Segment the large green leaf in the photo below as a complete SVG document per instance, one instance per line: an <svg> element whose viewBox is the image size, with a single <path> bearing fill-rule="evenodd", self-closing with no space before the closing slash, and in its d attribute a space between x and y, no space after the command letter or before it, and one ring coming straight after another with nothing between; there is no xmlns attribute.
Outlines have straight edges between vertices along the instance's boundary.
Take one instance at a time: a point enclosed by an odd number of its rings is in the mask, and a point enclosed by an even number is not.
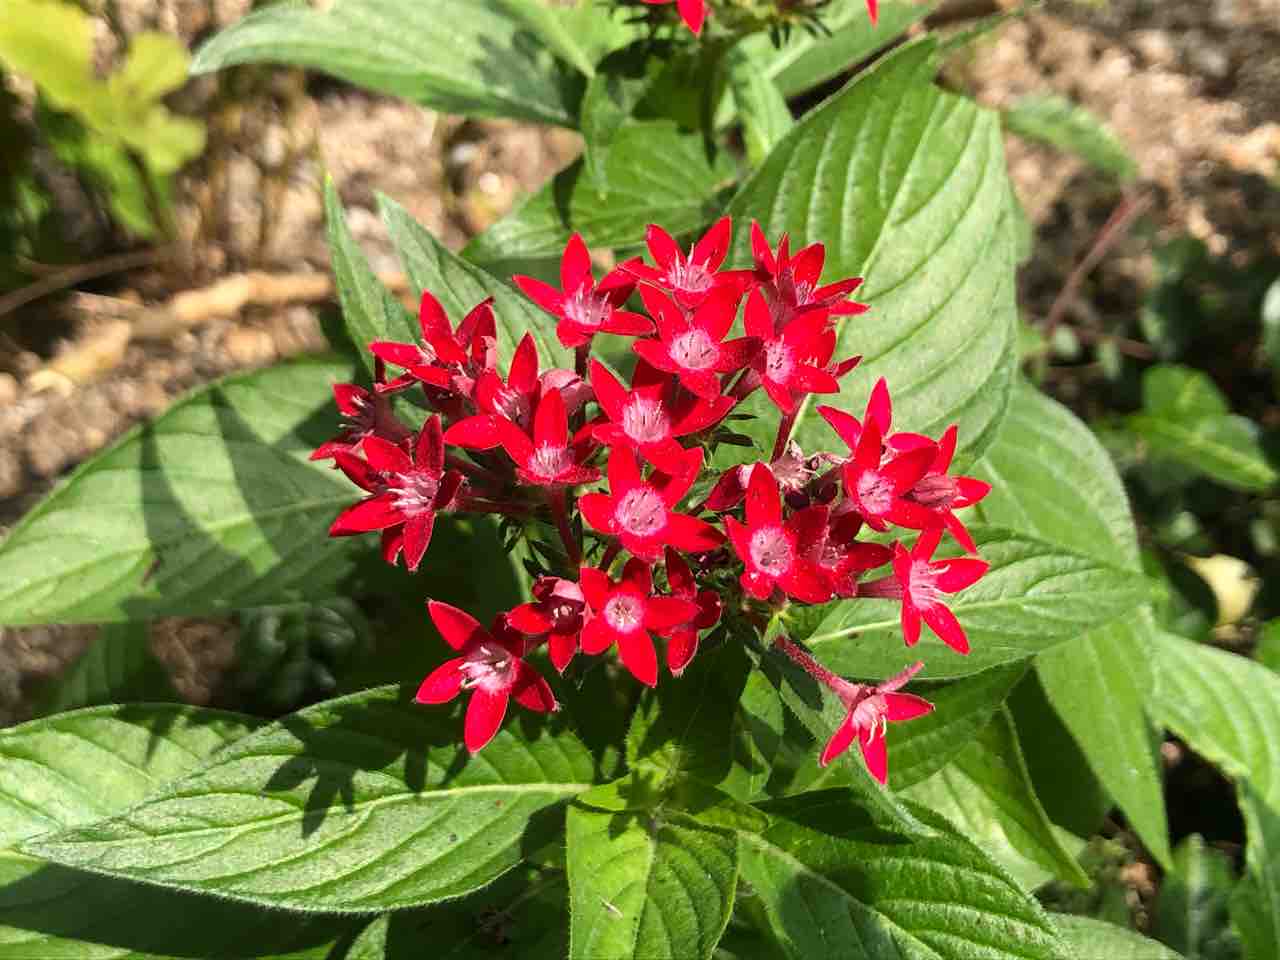
<svg viewBox="0 0 1280 960"><path fill-rule="evenodd" d="M308 462L308 454L336 430L330 385L352 376L346 364L312 359L230 377L200 390L89 461L23 519L0 547L0 623L117 621L169 614L199 615L313 596L331 596L335 586L354 570L361 546L358 539L330 540L326 531L334 516L360 492L327 464Z"/></svg>
<svg viewBox="0 0 1280 960"><path fill-rule="evenodd" d="M908 789L905 795L943 815L988 852L1029 891L1054 875L1086 888L1089 878L1061 843L1035 793L1010 716L1003 708L979 735L954 760L932 776Z"/></svg>
<svg viewBox="0 0 1280 960"><path fill-rule="evenodd" d="M911 660L920 659L928 665L924 676L933 679L967 675L1000 663L1021 659L1059 644L1135 609L1147 595L1147 582L1142 575L1025 535L998 528L971 526L982 557L992 566L979 583L945 599L965 627L971 644L971 653L962 656L949 649L926 628L917 647L907 650L902 644L899 601L859 599L836 605L809 639L810 646L824 663L841 674L876 679L895 673Z"/></svg>
<svg viewBox="0 0 1280 960"><path fill-rule="evenodd" d="M819 31L794 30L782 47L775 47L767 35L753 35L740 45L762 63L762 75L775 82L785 96L792 96L839 75L894 41L912 24L922 19L937 5L936 0L920 3L884 0L879 4L878 23L872 24L867 16L865 0L833 0L819 11L823 29Z"/></svg>
<svg viewBox="0 0 1280 960"><path fill-rule="evenodd" d="M589 77L594 74L597 61L610 51L623 46L638 33L637 27L623 22L612 10L591 0L579 0L572 4L547 5L543 0L497 0L498 5L513 17L522 21L556 54Z"/></svg>
<svg viewBox="0 0 1280 960"><path fill-rule="evenodd" d="M974 474L993 483L992 491L976 509L983 518L1137 572L1140 568L1136 533L1123 485L1104 449L1090 430L1069 411L1028 384L1021 383L997 442L973 468ZM1153 621L1144 609L1129 618L1086 633L1040 654L1036 669L1047 698L1084 753L1091 769L1125 812L1155 856L1167 865L1170 854L1154 731L1143 710L1152 682L1147 644Z"/></svg>
<svg viewBox="0 0 1280 960"><path fill-rule="evenodd" d="M1144 411L1128 417L1128 425L1146 444L1154 455L1175 461L1227 486L1244 490L1265 490L1275 485L1278 475L1267 459L1259 441L1259 429L1250 420L1230 413L1227 401L1206 373L1189 368L1170 364L1154 366L1145 372L1143 382Z"/></svg>
<svg viewBox="0 0 1280 960"><path fill-rule="evenodd" d="M1108 922L1084 916L1054 915L1053 920L1060 937L1070 950L1070 956L1086 960L1167 960L1182 960L1181 956L1163 945L1132 931Z"/></svg>
<svg viewBox="0 0 1280 960"><path fill-rule="evenodd" d="M710 828L689 817L644 809L624 810L599 809L587 805L589 795L571 805L567 817L568 872L570 896L570 959L587 960L606 957L681 960L708 960L728 922L733 905L738 873L738 844L732 833Z"/></svg>
<svg viewBox="0 0 1280 960"><path fill-rule="evenodd" d="M944 93L932 84L935 44L927 40L903 47L854 80L797 124L735 196L728 210L742 223L756 217L772 241L789 231L793 248L816 241L826 244L826 278L866 276L857 298L871 303L871 313L846 319L840 329L837 356L864 355L863 366L844 379L841 394L817 399L860 414L874 381L884 375L894 398L896 428L934 433L958 421L961 449L975 455L991 442L1008 403L1015 361L1015 326L1013 236L1008 183L997 117L967 99ZM800 409L795 436L806 450L844 448L808 402ZM746 428L763 449L771 446L778 413L758 395L745 404L762 419ZM747 230L737 230L737 262L745 262Z"/></svg>
<svg viewBox="0 0 1280 960"><path fill-rule="evenodd" d="M420 338L419 326L402 305L379 280L370 267L363 251L350 233L336 188L331 179L326 179L324 193L328 241L332 266L347 335L356 348L367 375L371 377L374 371L374 357L366 348L374 340L388 340L413 343Z"/></svg>
<svg viewBox="0 0 1280 960"><path fill-rule="evenodd" d="M90 871L271 906L330 912L377 911L449 899L477 889L509 869L559 830L559 804L587 787L593 774L591 755L572 734L547 727L525 717L514 720L479 754L469 757L460 743L460 719L441 710L403 703L393 689L383 688L309 707L239 742L204 769L172 785L124 815L27 843L23 852Z"/></svg>
<svg viewBox="0 0 1280 960"><path fill-rule="evenodd" d="M575 161L513 212L472 240L463 253L471 260L486 264L559 257L571 233L580 232L590 247L635 248L643 243L646 225L656 222L675 235L689 233L711 221L719 208L718 191L733 183L733 167L724 153L709 162L702 138L680 132L670 121L630 121L613 130L603 162L603 182L590 176L582 161Z"/></svg>
<svg viewBox="0 0 1280 960"><path fill-rule="evenodd" d="M1231 898L1231 916L1251 960L1270 960L1280 956L1280 859L1274 853L1280 845L1280 677L1250 659L1166 634L1158 634L1154 644L1159 681L1153 707L1157 721L1171 729L1196 751L1237 781L1241 809L1245 816L1247 838L1245 875Z"/></svg>
<svg viewBox="0 0 1280 960"><path fill-rule="evenodd" d="M67 869L0 848L0 959L5 960L113 960L202 956L248 958L289 956L325 958L347 925L333 921L284 917L241 904L189 895ZM191 772L260 722L233 714L173 705L100 707L37 720L0 733L0 843L11 843L46 830L70 827L123 811L166 782Z"/></svg>
<svg viewBox="0 0 1280 960"><path fill-rule="evenodd" d="M573 125L578 74L557 62L550 49L525 23L488 0L434 0L428 5L415 0L334 0L321 6L297 2L276 3L255 12L205 42L194 58L191 71L200 74L243 63L274 62L318 69L360 86L402 97L431 108L453 113L512 117L546 123Z"/></svg>
<svg viewBox="0 0 1280 960"><path fill-rule="evenodd" d="M792 114L780 89L764 68L763 58L753 54L744 43L731 50L727 58L728 82L737 110L737 118L742 124L743 138L748 160L753 167L758 165L794 125Z"/></svg>
<svg viewBox="0 0 1280 960"><path fill-rule="evenodd" d="M864 815L842 791L829 791L770 806L772 823L762 834L740 833L742 876L759 897L771 927L789 956L799 959L870 960L885 957L915 957L945 960L1058 958L1062 955L1048 915L975 846L941 826L908 839L884 835L870 828Z"/></svg>
<svg viewBox="0 0 1280 960"><path fill-rule="evenodd" d="M550 367L573 368L573 354L559 343L555 333L555 321L511 288L480 267L451 253L401 206L387 197L379 196L379 204L383 219L404 268L417 293L428 290L438 299L455 324L472 308L488 297L493 297L497 328L498 350L505 367L525 332L533 335L543 369Z"/></svg>

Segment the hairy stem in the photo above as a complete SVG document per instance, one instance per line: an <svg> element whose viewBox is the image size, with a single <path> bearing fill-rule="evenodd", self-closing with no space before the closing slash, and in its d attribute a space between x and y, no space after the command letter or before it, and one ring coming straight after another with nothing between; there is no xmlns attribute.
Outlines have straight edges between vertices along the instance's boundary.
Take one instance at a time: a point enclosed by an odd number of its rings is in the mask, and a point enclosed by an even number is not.
<svg viewBox="0 0 1280 960"><path fill-rule="evenodd" d="M574 536L569 522L567 506L567 489L563 487L556 487L547 489L547 499L560 536L571 565L577 567L581 565L582 559L581 547L577 540Z"/></svg>

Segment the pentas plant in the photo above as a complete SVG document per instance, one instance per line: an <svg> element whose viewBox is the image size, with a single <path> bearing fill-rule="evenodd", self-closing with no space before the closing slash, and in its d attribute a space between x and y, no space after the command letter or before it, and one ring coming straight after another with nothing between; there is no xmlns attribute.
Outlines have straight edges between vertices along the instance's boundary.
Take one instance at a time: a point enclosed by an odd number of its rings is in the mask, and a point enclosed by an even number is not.
<svg viewBox="0 0 1280 960"><path fill-rule="evenodd" d="M694 35L700 35L708 17L709 7L715 7L715 0L674 0L639 0L639 2L649 6L665 6L673 4L681 20ZM866 0L867 11L872 23L876 23L878 18L878 0ZM787 6L801 7L808 6L821 7L821 2L805 4L803 0L789 4L778 4L784 11Z"/></svg>
<svg viewBox="0 0 1280 960"><path fill-rule="evenodd" d="M776 629L791 608L870 596L899 601L904 643L915 645L925 624L953 649L966 654L969 640L945 599L975 583L988 569L956 512L984 498L988 484L950 472L958 433L953 425L938 438L893 431L890 387L880 378L862 415L819 404L836 450L803 451L790 436L802 406L838 393L860 358L837 355L850 333L838 329L867 308L850 298L861 278L823 281L824 247L817 242L792 253L786 235L771 244L757 223L751 223L752 268L724 270L733 224L724 217L686 252L661 226L647 228L648 258L628 260L597 278L589 250L576 234L563 251L559 288L521 275L514 282L549 315L561 344L575 352L575 369L543 369L532 334L524 335L505 370L498 364L492 304L483 300L454 326L430 291L421 296L419 343L371 342L376 362L373 390L340 383L334 393L347 424L314 454L332 461L365 495L334 519L331 536L380 533L384 560L422 568L436 518L443 513L493 514L538 545L531 599L501 613L487 630L462 609L432 600L428 616L455 655L424 679L415 699L433 705L468 694L463 740L470 751L479 751L498 733L511 702L541 714L559 709L551 687L535 666L544 643L551 668L563 674L579 659L615 652L624 670L648 688L683 674L703 644L772 639L771 646L829 689L848 712L820 755L825 766L857 740L871 774L886 783L885 726L928 714L931 704L900 689L925 666L921 662L874 684L838 677ZM746 439L729 427L735 410L759 390L778 411L779 425L770 456L755 462L724 462ZM625 376L596 349L600 333L630 337L631 371ZM431 413L416 430L396 416L390 398L412 390ZM948 535L965 555L934 559Z"/></svg>

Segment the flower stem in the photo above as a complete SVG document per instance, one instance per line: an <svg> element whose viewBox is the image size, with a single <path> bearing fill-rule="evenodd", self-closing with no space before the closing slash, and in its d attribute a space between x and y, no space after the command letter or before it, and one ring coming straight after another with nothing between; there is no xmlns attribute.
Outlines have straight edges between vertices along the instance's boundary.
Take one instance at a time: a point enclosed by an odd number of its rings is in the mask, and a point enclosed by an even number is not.
<svg viewBox="0 0 1280 960"><path fill-rule="evenodd" d="M799 405L792 412L783 416L780 422L770 462L780 459L784 452L799 412Z"/></svg>
<svg viewBox="0 0 1280 960"><path fill-rule="evenodd" d="M547 499L558 530L570 562L571 566L576 567L581 565L582 557L581 548L573 534L569 523L567 507L567 491L565 487L556 487L547 489Z"/></svg>
<svg viewBox="0 0 1280 960"><path fill-rule="evenodd" d="M599 569L607 573L614 560L620 552L621 548L621 542L615 539L608 545L599 565Z"/></svg>
<svg viewBox="0 0 1280 960"><path fill-rule="evenodd" d="M847 681L828 670L819 663L808 653L792 641L784 634L780 634L773 640L773 647L785 655L816 680L838 693L850 684Z"/></svg>
<svg viewBox="0 0 1280 960"><path fill-rule="evenodd" d="M460 512L501 514L516 517L527 517L530 513L529 508L522 504L507 504L471 497L460 499L456 509Z"/></svg>
<svg viewBox="0 0 1280 960"><path fill-rule="evenodd" d="M577 347L575 351L575 372L578 377L585 379L587 375L588 360L590 353L590 344L588 343Z"/></svg>

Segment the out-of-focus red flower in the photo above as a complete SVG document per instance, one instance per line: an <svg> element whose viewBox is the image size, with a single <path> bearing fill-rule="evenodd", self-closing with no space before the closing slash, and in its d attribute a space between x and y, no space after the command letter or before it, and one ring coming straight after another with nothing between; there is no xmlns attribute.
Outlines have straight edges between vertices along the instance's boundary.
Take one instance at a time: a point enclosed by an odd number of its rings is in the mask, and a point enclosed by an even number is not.
<svg viewBox="0 0 1280 960"><path fill-rule="evenodd" d="M558 705L547 681L523 659L530 648L524 637L509 626L501 616L495 621L491 631L487 631L467 613L449 604L433 600L427 603L431 619L447 644L460 654L437 668L424 679L415 697L418 703L433 704L448 702L465 690L472 691L464 722L464 742L471 753L479 751L495 736L502 723L511 698L534 712L545 713L557 710Z"/></svg>
<svg viewBox="0 0 1280 960"><path fill-rule="evenodd" d="M700 35L706 16L706 5L705 0L643 0L647 5L663 5L673 2L677 4L678 11L682 19L694 35Z"/></svg>
<svg viewBox="0 0 1280 960"><path fill-rule="evenodd" d="M336 437L317 448L310 456L310 460L332 459L336 452L357 453L360 442L367 436L378 436L398 445L406 443L414 433L397 418L387 397L377 392L377 386L386 383L385 364L381 359L375 359L374 383L376 388L372 392L356 384L340 383L332 385L335 401L344 421Z"/></svg>

